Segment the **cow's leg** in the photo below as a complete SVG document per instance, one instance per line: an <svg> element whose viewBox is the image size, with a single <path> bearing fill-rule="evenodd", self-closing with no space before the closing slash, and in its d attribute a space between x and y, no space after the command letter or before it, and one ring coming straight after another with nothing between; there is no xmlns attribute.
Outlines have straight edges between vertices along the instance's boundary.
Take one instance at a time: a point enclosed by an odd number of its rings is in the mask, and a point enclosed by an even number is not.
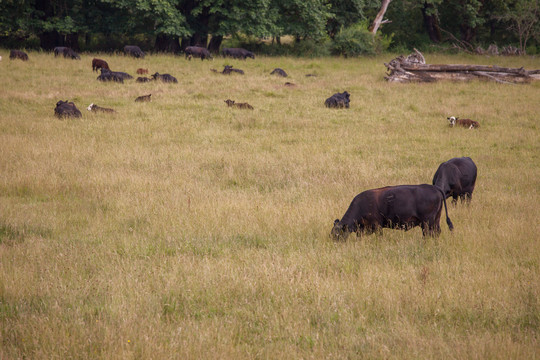
<svg viewBox="0 0 540 360"><path fill-rule="evenodd" d="M455 207L457 204L457 202L458 196L454 194L452 196L452 203Z"/></svg>

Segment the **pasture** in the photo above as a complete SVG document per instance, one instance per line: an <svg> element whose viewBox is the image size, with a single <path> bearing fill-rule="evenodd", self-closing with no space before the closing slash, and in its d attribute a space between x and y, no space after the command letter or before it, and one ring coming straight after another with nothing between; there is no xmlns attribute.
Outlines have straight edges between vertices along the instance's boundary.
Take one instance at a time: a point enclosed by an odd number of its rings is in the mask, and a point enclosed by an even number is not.
<svg viewBox="0 0 540 360"><path fill-rule="evenodd" d="M29 52L29 62L8 59L9 50L0 50L0 226L0 359L219 359L468 358L531 359L540 357L539 125L540 83L509 85L480 81L466 83L390 84L384 81L384 66L394 55L354 59L255 58L245 61L217 58L211 61L153 54L142 60L107 54L81 54L82 61L55 58L52 53ZM334 219L342 217L354 196L362 191L388 185L430 183L439 163L458 156L470 156L478 166L478 178L471 205L448 206L455 230L450 232L443 219L439 238L423 238L419 227L406 232L386 229L382 233L335 243L328 238ZM134 74L137 68L174 75L180 83L100 83L91 69L92 57L105 59L113 70ZM540 59L528 57L427 56L428 63L468 63L540 69ZM58 119L53 114L57 100L72 100L83 114L81 119ZM324 99L343 90L351 94L350 109L326 109ZM453 115L480 121L479 130L449 128L446 118ZM245 71L245 76L216 74L228 63ZM85 109L91 103L117 110L115 114L91 113ZM254 111L226 107L225 99L252 104ZM288 79L268 75L276 66L287 71ZM135 97L152 93L152 102L135 103Z"/></svg>

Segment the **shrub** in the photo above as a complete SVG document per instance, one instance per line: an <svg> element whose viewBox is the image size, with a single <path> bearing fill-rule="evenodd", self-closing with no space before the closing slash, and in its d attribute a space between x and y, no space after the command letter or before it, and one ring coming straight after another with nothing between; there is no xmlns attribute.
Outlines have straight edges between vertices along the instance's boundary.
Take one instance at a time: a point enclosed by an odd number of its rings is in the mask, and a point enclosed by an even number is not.
<svg viewBox="0 0 540 360"><path fill-rule="evenodd" d="M359 23L346 28L342 27L338 34L334 37L332 45L332 54L337 55L342 55L346 57L364 55L373 55L381 52L387 50L391 43L392 39L392 35L386 36L382 36L379 34L374 35L368 31L365 23Z"/></svg>

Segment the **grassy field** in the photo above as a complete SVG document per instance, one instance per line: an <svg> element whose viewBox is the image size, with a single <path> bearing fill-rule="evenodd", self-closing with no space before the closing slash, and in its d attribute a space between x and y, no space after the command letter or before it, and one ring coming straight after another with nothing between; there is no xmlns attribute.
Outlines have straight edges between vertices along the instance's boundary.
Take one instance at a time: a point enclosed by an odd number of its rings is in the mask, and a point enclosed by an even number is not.
<svg viewBox="0 0 540 360"><path fill-rule="evenodd" d="M0 50L0 238L0 359L282 359L313 358L540 359L540 311L539 140L540 84L506 85L489 82L414 84L389 84L382 78L391 55L357 59L258 58L246 61L217 59L210 62L156 54L140 60L105 54L82 55L82 61L54 58L53 54L29 52L29 62L8 60L8 50ZM406 232L385 229L382 234L335 243L328 238L334 219L341 218L354 196L364 190L389 185L430 183L439 163L458 156L470 156L478 165L478 178L471 206L448 206L455 230L451 233L443 220L441 237L423 239L420 227ZM112 69L131 73L140 67L178 77L179 84L100 83L90 69L93 56L107 60ZM539 58L426 55L428 63L469 63L540 69ZM72 100L83 113L82 119L56 119L53 108L58 100ZM351 92L350 110L326 110L324 100L335 92ZM451 115L479 120L481 127L475 131L448 128L446 117ZM245 70L246 75L226 76L210 72L210 68L221 70L226 63ZM116 109L117 114L90 114L85 108L91 103ZM251 103L253 111L227 108L224 99ZM277 66L289 72L287 80L268 75ZM135 97L152 93L152 103L134 103ZM285 80L297 85L293 88L284 87Z"/></svg>

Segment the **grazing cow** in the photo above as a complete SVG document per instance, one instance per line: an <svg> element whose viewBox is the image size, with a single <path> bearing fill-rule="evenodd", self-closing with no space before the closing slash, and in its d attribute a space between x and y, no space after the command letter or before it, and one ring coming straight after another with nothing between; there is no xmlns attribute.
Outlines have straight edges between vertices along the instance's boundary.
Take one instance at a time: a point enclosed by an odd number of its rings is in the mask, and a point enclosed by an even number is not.
<svg viewBox="0 0 540 360"><path fill-rule="evenodd" d="M178 83L177 79L173 76L169 74L160 74L156 72L155 74L151 75L153 80L160 80L164 82L177 83Z"/></svg>
<svg viewBox="0 0 540 360"><path fill-rule="evenodd" d="M131 45L125 45L123 49L125 54L136 58L143 58L145 57L145 53L137 46Z"/></svg>
<svg viewBox="0 0 540 360"><path fill-rule="evenodd" d="M325 106L329 108L349 108L350 98L350 94L346 91L342 93L337 93L333 95L329 98L325 100Z"/></svg>
<svg viewBox="0 0 540 360"><path fill-rule="evenodd" d="M55 110L54 109L55 114L58 118L67 117L74 117L78 118L82 116L81 112L79 111L73 102L63 101L61 101L61 100L57 102Z"/></svg>
<svg viewBox="0 0 540 360"><path fill-rule="evenodd" d="M28 56L25 52L18 50L11 50L10 53L10 59L19 59L21 60L26 61L28 60Z"/></svg>
<svg viewBox="0 0 540 360"><path fill-rule="evenodd" d="M445 195L445 198L452 196L452 203L456 206L458 196L462 202L465 200L470 203L474 189L477 176L477 167L470 157L463 157L459 158L453 158L439 165L432 181L433 185L441 189Z"/></svg>
<svg viewBox="0 0 540 360"><path fill-rule="evenodd" d="M63 53L64 58L69 58L77 60L80 60L80 56L72 49L68 47L66 48L64 48Z"/></svg>
<svg viewBox="0 0 540 360"><path fill-rule="evenodd" d="M202 47L192 46L188 46L184 51L185 53L185 57L191 60L191 57L199 57L202 59L200 60L208 59L206 60L212 59L212 57L210 53L206 48Z"/></svg>
<svg viewBox="0 0 540 360"><path fill-rule="evenodd" d="M254 59L255 57L253 53L245 49L241 48L223 48L222 51L222 55L225 57L229 56L235 58L239 58L244 60L248 57Z"/></svg>
<svg viewBox="0 0 540 360"><path fill-rule="evenodd" d="M101 107L93 103L92 103L88 106L87 110L89 111L96 112L101 112L114 113L115 111L114 109Z"/></svg>
<svg viewBox="0 0 540 360"><path fill-rule="evenodd" d="M227 65L225 65L223 71L220 73L224 74L229 75L234 72L239 74L244 75L244 71L240 69L234 69L233 66Z"/></svg>
<svg viewBox="0 0 540 360"><path fill-rule="evenodd" d="M447 118L450 127L453 127L457 125L463 127L471 129L479 128L481 126L480 125L477 121L469 119L460 119L457 117L452 116Z"/></svg>
<svg viewBox="0 0 540 360"><path fill-rule="evenodd" d="M400 229L405 231L421 225L423 236L438 236L441 230L440 225L440 218L443 205L446 213L446 221L450 230L453 230L453 224L448 216L445 198L441 190L434 186L426 184L420 185L409 185L391 186L364 191L355 197L341 220L336 219L330 235L336 240L346 240L350 233L354 232L359 236L376 232L381 233L383 228Z"/></svg>
<svg viewBox="0 0 540 360"><path fill-rule="evenodd" d="M269 74L273 75L274 75L274 74L279 76L286 77L288 76L286 72L282 69L280 68L276 68Z"/></svg>
<svg viewBox="0 0 540 360"><path fill-rule="evenodd" d="M148 74L148 69L138 68L140 69L137 69L136 73L140 75L144 74Z"/></svg>
<svg viewBox="0 0 540 360"><path fill-rule="evenodd" d="M229 107L235 107L241 109L247 109L252 110L254 109L250 104L246 103L237 103L233 100L228 99L224 101L227 105Z"/></svg>
<svg viewBox="0 0 540 360"><path fill-rule="evenodd" d="M153 79L145 77L138 77L136 80L137 83L141 83L148 82L152 81Z"/></svg>
<svg viewBox="0 0 540 360"><path fill-rule="evenodd" d="M103 68L104 69L110 70L110 69L107 62L104 60L96 58L95 57L92 61L92 67L93 71L96 71Z"/></svg>
<svg viewBox="0 0 540 360"><path fill-rule="evenodd" d="M151 94L146 95L140 96L135 99L135 102L150 102L151 100Z"/></svg>
<svg viewBox="0 0 540 360"><path fill-rule="evenodd" d="M62 55L64 54L64 50L68 47L55 47L53 50L55 58L56 57L62 54Z"/></svg>

